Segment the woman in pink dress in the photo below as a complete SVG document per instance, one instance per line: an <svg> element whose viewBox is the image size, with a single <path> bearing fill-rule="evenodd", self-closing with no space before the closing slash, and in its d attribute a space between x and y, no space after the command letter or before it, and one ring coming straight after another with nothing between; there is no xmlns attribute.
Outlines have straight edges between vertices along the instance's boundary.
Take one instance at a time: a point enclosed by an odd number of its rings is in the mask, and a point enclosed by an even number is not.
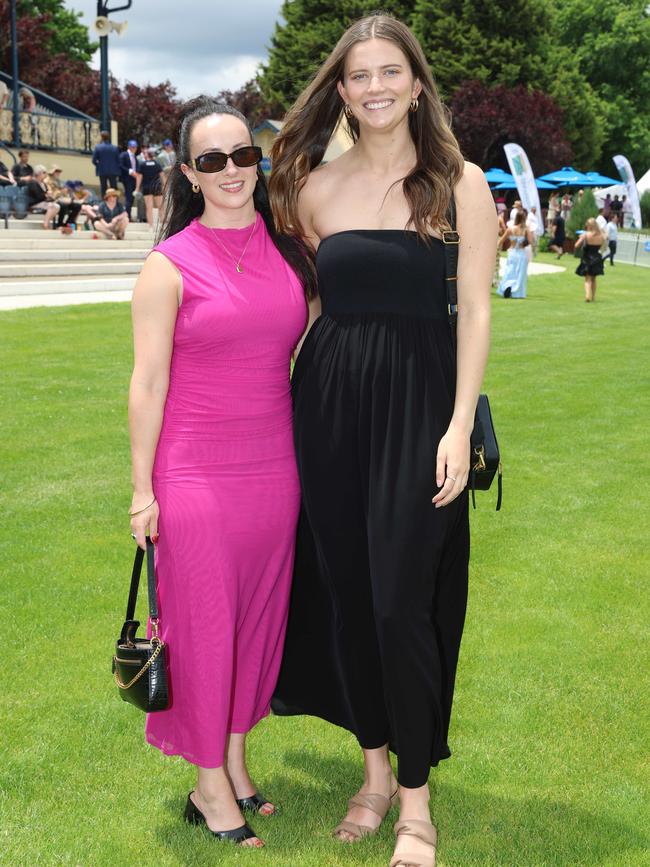
<svg viewBox="0 0 650 867"><path fill-rule="evenodd" d="M286 625L299 497L292 433L290 358L306 326L306 299L315 291L312 265L296 242L275 233L258 148L252 146L251 130L241 113L201 96L184 106L177 131L177 161L166 184L163 238L145 262L133 296L135 362L129 398L133 474L132 529L140 547L148 533L155 542L161 633L168 645L172 701L169 709L147 716L146 739L167 755L180 755L198 767L198 779L184 809L187 822L206 825L216 837L249 846L263 845L241 815L247 811L269 816L275 807L255 791L245 761L245 736L268 712L279 669Z"/></svg>

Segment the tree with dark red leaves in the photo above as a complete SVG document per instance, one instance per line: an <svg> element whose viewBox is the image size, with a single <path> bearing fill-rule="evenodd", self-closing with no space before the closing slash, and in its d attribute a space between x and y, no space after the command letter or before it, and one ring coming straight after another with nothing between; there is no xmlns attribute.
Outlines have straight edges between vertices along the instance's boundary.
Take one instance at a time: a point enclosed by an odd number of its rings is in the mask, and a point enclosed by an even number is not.
<svg viewBox="0 0 650 867"><path fill-rule="evenodd" d="M224 90L217 95L217 99L235 108L245 116L253 129L266 119L280 119L284 116L285 110L279 103L268 102L263 95L256 79L252 79L236 91Z"/></svg>
<svg viewBox="0 0 650 867"><path fill-rule="evenodd" d="M125 148L128 139L135 137L141 144L154 143L158 144L172 133L177 119L180 103L176 98L176 90L168 80L156 85L139 86L127 81L121 90L111 95L111 110L113 118L119 125L119 144Z"/></svg>
<svg viewBox="0 0 650 867"><path fill-rule="evenodd" d="M62 0L20 0L18 7L17 30L20 66L20 79L30 86L41 90L50 96L94 117L100 116L101 94L99 72L91 69L88 63L96 46L89 41L87 28L78 21L78 14L64 8ZM175 123L179 105L175 89L169 81L154 85L139 86L128 82L121 89L116 79L111 76L109 81L111 114L119 126L119 144L125 147L128 138L135 136L142 142L158 142L170 135ZM11 70L10 15L10 0L0 0L0 69Z"/></svg>
<svg viewBox="0 0 650 867"><path fill-rule="evenodd" d="M571 164L573 153L565 135L562 111L550 97L540 91L530 90L523 86L509 87L502 86L490 87L478 81L467 81L453 93L450 103L453 119L453 129L465 157L485 169L492 166L507 168L503 146L507 142L516 142L525 149L536 174L541 175L563 165Z"/></svg>
<svg viewBox="0 0 650 867"><path fill-rule="evenodd" d="M44 0L40 3L23 1L18 3L17 34L21 80L30 86L42 90L51 96L69 104L82 111L93 114L95 105L99 99L99 76L89 68L88 63L96 46L89 41L87 29L78 21L78 14L63 8L63 0ZM8 72L11 68L10 7L9 0L0 0L0 69Z"/></svg>

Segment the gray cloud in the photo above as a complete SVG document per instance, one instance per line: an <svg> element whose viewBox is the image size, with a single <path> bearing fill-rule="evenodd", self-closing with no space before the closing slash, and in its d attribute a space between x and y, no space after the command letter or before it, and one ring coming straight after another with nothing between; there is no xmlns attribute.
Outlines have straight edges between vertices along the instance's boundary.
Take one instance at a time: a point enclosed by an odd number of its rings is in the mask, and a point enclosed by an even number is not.
<svg viewBox="0 0 650 867"><path fill-rule="evenodd" d="M186 98L200 92L217 92L223 89L236 89L250 79L258 66L265 58L282 0L246 0L246 2L214 0L134 0L132 8L109 16L116 22L129 21L123 36L112 34L109 38L109 64L113 75L121 81L129 80L139 84L156 83L168 79L178 88L179 96ZM96 16L97 0L66 0L66 7L83 13L82 22L91 29ZM99 59L96 55L92 64L98 68Z"/></svg>

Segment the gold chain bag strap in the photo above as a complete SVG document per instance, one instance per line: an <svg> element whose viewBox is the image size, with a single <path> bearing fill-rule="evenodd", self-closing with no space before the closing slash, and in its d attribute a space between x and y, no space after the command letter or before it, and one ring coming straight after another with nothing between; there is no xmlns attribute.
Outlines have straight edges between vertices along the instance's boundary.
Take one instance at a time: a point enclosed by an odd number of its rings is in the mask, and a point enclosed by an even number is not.
<svg viewBox="0 0 650 867"><path fill-rule="evenodd" d="M473 429L470 438L470 469L468 485L471 491L473 507L476 508L475 490L489 490L495 475L498 479L496 511L501 510L502 500L502 467L498 443L487 394L480 394L478 400ZM451 230L442 232L445 255L445 280L448 318L455 344L458 311L457 294L457 271L460 236L456 229L456 211L454 198L452 194L447 215L447 220Z"/></svg>
<svg viewBox="0 0 650 867"><path fill-rule="evenodd" d="M138 637L136 633L140 623L134 619L140 577L145 553L139 546L136 550L125 622L118 640L112 663L114 679L122 699L149 713L166 709L171 705L167 665L167 647L159 636L159 620L155 576L155 557L153 544L148 536L146 542L147 578L149 613L152 634L150 639Z"/></svg>

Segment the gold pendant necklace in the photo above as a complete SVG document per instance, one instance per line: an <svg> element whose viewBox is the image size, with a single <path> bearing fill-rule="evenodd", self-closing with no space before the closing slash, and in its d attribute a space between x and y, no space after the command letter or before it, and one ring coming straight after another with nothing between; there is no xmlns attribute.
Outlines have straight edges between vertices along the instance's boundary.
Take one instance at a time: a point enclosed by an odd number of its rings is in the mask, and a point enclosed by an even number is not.
<svg viewBox="0 0 650 867"><path fill-rule="evenodd" d="M239 273L243 273L243 269L241 266L242 261L253 235L257 226L257 216L245 246L238 260L237 261L222 241L216 234L214 228L212 232L214 237L218 242L227 254L232 259L235 264L236 270Z"/></svg>

